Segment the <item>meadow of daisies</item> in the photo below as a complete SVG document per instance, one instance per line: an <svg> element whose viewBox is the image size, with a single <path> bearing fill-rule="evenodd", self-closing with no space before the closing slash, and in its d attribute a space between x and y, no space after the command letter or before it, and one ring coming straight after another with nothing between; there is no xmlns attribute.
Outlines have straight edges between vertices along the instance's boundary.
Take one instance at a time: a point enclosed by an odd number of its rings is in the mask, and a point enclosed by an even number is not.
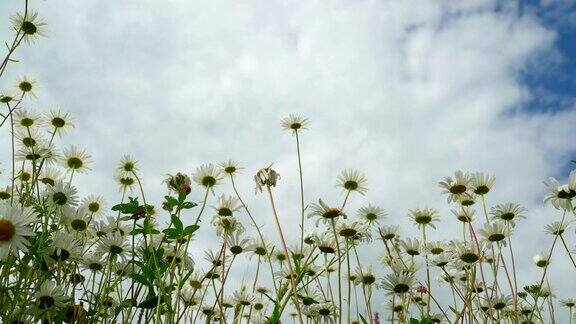
<svg viewBox="0 0 576 324"><path fill-rule="evenodd" d="M38 84L30 78L4 81L4 72L16 63L13 58L18 49L44 40L47 25L25 0L22 11L11 16L13 39L7 40L0 71L1 84L15 84L13 88L0 89L0 136L8 136L12 154L1 158L2 173L10 180L0 187L0 315L1 323L276 323L289 321L296 323L555 323L561 311L571 323L576 299L555 295L551 285L562 285L548 275L553 253L563 253L576 270L573 252L574 232L568 228L575 216L576 170L570 173L566 184L551 178L543 183L549 191L542 199L556 218L541 233L547 245L539 255L526 255L514 253L515 226L525 218L526 209L515 202L491 205L486 202L496 182L494 174L457 171L438 182L438 194L445 197L454 215L441 215L432 207L406 209L419 234L408 238L380 206L369 204L355 211L348 207L350 200L361 200L369 187L367 178L357 170L343 170L335 180L343 195L315 201L305 201L300 142L311 122L303 116L289 115L277 125L292 134L295 143L294 162L299 171L299 186L293 189L300 196L298 217L290 223L290 230L298 229L295 241L286 241L287 225L276 207L276 187L283 185L282 178L271 163L254 174L246 174L241 164L234 160L197 166L194 172L170 173L159 186L166 187L162 205L152 205L141 184L146 175L132 155L118 160L114 178L120 190L117 201L106 201L99 195L79 197L75 181L76 174L90 172L90 153L76 146L62 147L60 142L70 128L85 122L78 115L76 122L66 110L41 110L33 95ZM268 205L266 232L242 198L255 192ZM458 238L436 242L426 237L443 222L457 223L461 230ZM521 278L516 265L520 259L533 259L533 266L539 269L537 278ZM249 275L242 284L230 279L241 259L249 259ZM194 237L201 232L212 235L213 248L205 252L196 248ZM242 193L236 186L237 177L253 177L254 188ZM381 252L368 259L358 251L368 249ZM375 296L384 296L385 304L374 303ZM304 226L310 218L316 226ZM192 192L203 199L192 200Z"/></svg>

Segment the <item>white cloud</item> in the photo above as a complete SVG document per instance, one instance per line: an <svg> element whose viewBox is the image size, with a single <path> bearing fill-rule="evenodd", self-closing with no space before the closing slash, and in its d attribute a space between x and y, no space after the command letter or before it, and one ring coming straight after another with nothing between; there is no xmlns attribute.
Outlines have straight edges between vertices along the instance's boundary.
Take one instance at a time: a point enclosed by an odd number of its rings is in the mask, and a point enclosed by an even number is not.
<svg viewBox="0 0 576 324"><path fill-rule="evenodd" d="M38 106L61 105L76 115L78 127L67 141L84 146L95 156L94 173L79 178L81 193L100 192L113 201L119 199L110 176L115 163L123 153L134 153L141 162L146 188L157 202L162 196L161 175L169 171L191 171L201 163L234 157L249 166L239 183L260 221L270 224L271 216L264 197L252 195L251 173L275 160L282 177L278 190L278 204L290 237L298 234L290 218L298 214L297 169L293 138L279 128L280 117L297 111L311 118L311 129L302 136L306 197L311 202L322 196L335 203L341 198L333 185L338 171L352 166L367 173L371 188L365 200L354 196L351 207L371 200L390 210L390 222L400 222L408 232L413 232L405 216L407 209L425 204L441 208L444 220L452 217L435 183L457 169L489 171L498 175L497 187L489 202L518 201L530 208L529 219L519 226L517 262L528 275L537 273L530 264L532 255L549 247L550 239L543 236L542 226L558 216L552 208L541 209L542 180L559 172L576 148L574 110L535 114L524 110L531 93L520 81L521 75L554 51L556 32L545 28L532 14L521 14L514 4L495 12L495 1L446 2L442 1L300 1L288 2L256 1L86 2L66 1L38 3L39 12L50 24L50 37L18 53L24 64L10 66L8 78L25 73L36 76L42 86ZM570 267L559 253L551 274L559 276ZM446 233L458 233L455 225L433 234L436 238L450 239ZM0 139L2 156L9 154L6 137ZM558 297L569 297L570 287L558 287ZM213 243L207 234L200 237L201 247ZM230 192L226 184L221 190Z"/></svg>

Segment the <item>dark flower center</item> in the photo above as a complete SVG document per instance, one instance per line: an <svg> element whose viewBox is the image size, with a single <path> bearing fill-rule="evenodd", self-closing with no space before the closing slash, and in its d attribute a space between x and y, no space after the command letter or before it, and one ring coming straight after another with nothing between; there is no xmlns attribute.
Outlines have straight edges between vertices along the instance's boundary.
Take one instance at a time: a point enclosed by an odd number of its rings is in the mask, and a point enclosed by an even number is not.
<svg viewBox="0 0 576 324"><path fill-rule="evenodd" d="M15 226L13 225L11 221L5 219L1 219L0 222L0 242L3 242L10 241L15 234L16 230Z"/></svg>
<svg viewBox="0 0 576 324"><path fill-rule="evenodd" d="M57 192L53 194L52 198L54 203L60 206L65 205L68 199L66 195L62 192Z"/></svg>
<svg viewBox="0 0 576 324"><path fill-rule="evenodd" d="M83 164L82 160L76 157L72 157L68 159L67 162L68 167L72 168L73 169L79 169L81 168Z"/></svg>
<svg viewBox="0 0 576 324"><path fill-rule="evenodd" d="M243 252L243 248L240 246L237 245L235 246L230 247L230 251L235 255L237 255Z"/></svg>
<svg viewBox="0 0 576 324"><path fill-rule="evenodd" d="M396 293L400 294L408 292L410 287L406 284L402 283L398 283L400 284L396 284L393 288L393 291Z"/></svg>
<svg viewBox="0 0 576 324"><path fill-rule="evenodd" d="M22 139L22 143L27 147L31 147L35 145L36 145L36 140L34 138L30 137L26 137Z"/></svg>
<svg viewBox="0 0 576 324"><path fill-rule="evenodd" d="M34 124L34 120L30 118L26 117L24 118L22 118L20 122L22 126L27 127L29 127L33 125Z"/></svg>
<svg viewBox="0 0 576 324"><path fill-rule="evenodd" d="M215 185L216 183L216 179L214 177L210 176L205 176L202 180L201 182L203 186L207 187L211 187Z"/></svg>
<svg viewBox="0 0 576 324"><path fill-rule="evenodd" d="M80 219L75 219L71 222L71 226L74 230L78 231L82 231L86 230L87 226L87 224L84 220Z"/></svg>
<svg viewBox="0 0 576 324"><path fill-rule="evenodd" d="M124 250L121 246L115 245L111 245L109 248L109 252L112 254L119 254L123 252Z"/></svg>
<svg viewBox="0 0 576 324"><path fill-rule="evenodd" d="M465 192L466 192L466 186L461 184L456 184L458 185L451 186L449 189L450 193L455 194L461 194Z"/></svg>
<svg viewBox="0 0 576 324"><path fill-rule="evenodd" d="M490 190L490 188L488 186L483 185L476 187L475 191L473 192L479 195L483 195L489 192Z"/></svg>
<svg viewBox="0 0 576 324"><path fill-rule="evenodd" d="M52 117L51 124L56 128L60 128L64 127L66 123L64 119L59 117L54 117L53 119Z"/></svg>
<svg viewBox="0 0 576 324"><path fill-rule="evenodd" d="M30 82L26 81L23 81L19 83L19 87L21 91L26 92L28 92L32 90L32 84Z"/></svg>
<svg viewBox="0 0 576 324"><path fill-rule="evenodd" d="M218 215L221 216L232 216L232 210L228 208L224 207L223 207L218 210Z"/></svg>
<svg viewBox="0 0 576 324"><path fill-rule="evenodd" d="M497 234L493 234L488 237L488 240L492 242L497 242L503 240L505 237L505 235L500 233L495 233Z"/></svg>
<svg viewBox="0 0 576 324"><path fill-rule="evenodd" d="M100 204L96 202L91 202L93 203L89 203L88 208L89 211L93 213L98 212L100 208Z"/></svg>
<svg viewBox="0 0 576 324"><path fill-rule="evenodd" d="M565 191L563 190L558 192L557 197L561 199L571 199L575 197L576 197L576 191L570 189L569 191Z"/></svg>
<svg viewBox="0 0 576 324"><path fill-rule="evenodd" d="M300 129L302 127L301 123L295 122L291 124L290 127L291 129L296 130Z"/></svg>
<svg viewBox="0 0 576 324"><path fill-rule="evenodd" d="M352 191L357 189L359 185L358 184L356 181L349 180L344 183L344 188L347 190Z"/></svg>
<svg viewBox="0 0 576 324"><path fill-rule="evenodd" d="M58 261L65 261L69 259L70 257L70 252L67 250L60 248L58 248L54 250L54 251L50 256L53 260Z"/></svg>
<svg viewBox="0 0 576 324"><path fill-rule="evenodd" d="M422 216L417 216L415 219L416 223L421 224L427 224L431 222L432 218L431 216L427 215L420 215Z"/></svg>
<svg viewBox="0 0 576 324"><path fill-rule="evenodd" d="M41 309L46 309L51 307L54 306L55 302L54 298L50 296L42 296L40 297L39 298L39 303L38 307Z"/></svg>
<svg viewBox="0 0 576 324"><path fill-rule="evenodd" d="M355 229L351 228L346 228L341 230L340 230L339 234L344 237L350 237L356 235L358 233Z"/></svg>
<svg viewBox="0 0 576 324"><path fill-rule="evenodd" d="M474 253L468 252L469 253L464 253L460 255L460 259L465 262L468 263L473 263L478 261L479 260L479 256L478 255Z"/></svg>
<svg viewBox="0 0 576 324"><path fill-rule="evenodd" d="M37 32L37 28L35 24L29 21L23 21L21 25L21 29L25 35L33 35Z"/></svg>
<svg viewBox="0 0 576 324"><path fill-rule="evenodd" d="M332 219L338 217L341 213L339 209L335 208L328 208L322 215L322 217L328 219Z"/></svg>

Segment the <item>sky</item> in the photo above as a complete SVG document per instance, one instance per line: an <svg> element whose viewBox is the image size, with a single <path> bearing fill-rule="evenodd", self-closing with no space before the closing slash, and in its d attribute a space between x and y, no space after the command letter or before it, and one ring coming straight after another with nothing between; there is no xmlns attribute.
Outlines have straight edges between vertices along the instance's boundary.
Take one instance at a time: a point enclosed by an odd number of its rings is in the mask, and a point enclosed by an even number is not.
<svg viewBox="0 0 576 324"><path fill-rule="evenodd" d="M322 198L333 205L344 199L334 184L338 173L350 167L367 174L369 190L365 196L353 196L348 206L350 212L370 202L388 210L387 224L400 224L405 237L417 233L406 215L410 208L429 206L439 209L443 222L431 235L435 239L451 239L459 230L437 182L459 170L495 173L497 184L488 197L488 205L512 201L528 207L527 219L518 224L514 238L522 285L540 272L532 263L532 255L548 249L552 238L543 234L543 226L559 218L560 213L551 206L541 206L545 188L542 182L552 175L564 181L571 169L570 160L576 158L576 2L572 0L495 1L489 0L459 1L374 1L81 1L63 0L30 2L48 24L48 37L17 50L18 63L10 66L0 83L0 88L12 87L19 76L32 76L38 83L37 98L26 105L41 110L59 106L75 115L76 127L61 143L86 148L93 160L91 173L75 177L80 194L102 194L112 206L121 198L112 177L121 155L130 154L137 157L149 200L159 204L166 190L161 183L165 174L180 171L191 174L201 164L236 159L246 167L238 179L240 190L258 219L277 241L266 196L253 194L252 176L260 168L273 163L282 177L275 191L280 217L290 238L296 239L299 208L298 174L294 137L280 127L280 119L293 112L310 118L311 125L301 136L306 203ZM570 278L571 265L563 252L554 255L551 277L557 283ZM19 1L0 2L0 36L6 40L10 36L8 15L20 9ZM216 245L206 216L195 253ZM573 297L574 285L552 284L559 298ZM0 157L10 155L7 128L0 130ZM234 280L241 282L248 273L243 263ZM224 183L215 192L232 194L229 183ZM202 200L201 189L191 193L196 201ZM361 256L377 266L376 260L368 258L376 249Z"/></svg>

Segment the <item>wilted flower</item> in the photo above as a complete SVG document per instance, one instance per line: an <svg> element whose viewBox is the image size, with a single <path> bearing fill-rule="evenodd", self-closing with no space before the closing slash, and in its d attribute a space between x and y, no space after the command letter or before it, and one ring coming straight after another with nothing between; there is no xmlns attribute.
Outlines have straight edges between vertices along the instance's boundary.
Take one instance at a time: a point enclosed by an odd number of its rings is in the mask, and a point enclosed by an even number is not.
<svg viewBox="0 0 576 324"><path fill-rule="evenodd" d="M254 177L254 179L256 186L256 191L260 190L261 193L263 187L275 187L277 182L280 178L279 174L269 166L270 167L260 169Z"/></svg>

